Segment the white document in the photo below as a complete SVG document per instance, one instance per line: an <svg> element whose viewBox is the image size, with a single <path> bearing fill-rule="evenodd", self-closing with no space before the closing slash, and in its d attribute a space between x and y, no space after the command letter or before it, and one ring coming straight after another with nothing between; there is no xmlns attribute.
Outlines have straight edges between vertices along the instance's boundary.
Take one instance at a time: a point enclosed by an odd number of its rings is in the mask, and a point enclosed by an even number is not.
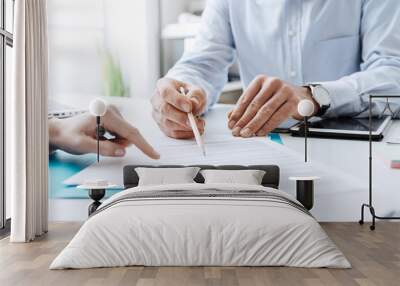
<svg viewBox="0 0 400 286"><path fill-rule="evenodd" d="M257 138L245 139L222 135L206 139L206 148L207 156L203 157L202 152L194 141L184 141L165 138L162 140L158 140L159 144L153 144L155 148L161 155L161 160L154 160L150 159L143 154L135 147L129 148L127 154L124 158L101 158L100 163L97 162L63 182L68 185L78 185L83 183L88 180L92 180L96 179L107 180L111 183L123 187L123 167L127 165L195 165L199 164L210 165L276 165L280 167L281 177L280 188L286 190L294 189L293 186L294 183L289 181L289 177L294 176L319 176L324 183L338 184L338 190L343 189L343 184L347 181L353 185L360 183L353 178L339 171L335 171L330 168L312 163L305 163L303 156L281 145L264 138ZM337 183L339 178L340 184Z"/></svg>

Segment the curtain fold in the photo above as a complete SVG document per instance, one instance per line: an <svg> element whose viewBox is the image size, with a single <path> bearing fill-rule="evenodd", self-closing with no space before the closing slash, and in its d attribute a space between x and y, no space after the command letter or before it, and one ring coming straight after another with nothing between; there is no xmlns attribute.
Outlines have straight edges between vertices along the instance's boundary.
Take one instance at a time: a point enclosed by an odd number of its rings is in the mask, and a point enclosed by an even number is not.
<svg viewBox="0 0 400 286"><path fill-rule="evenodd" d="M13 82L13 91L10 99L11 107L8 118L10 125L8 134L9 138L8 143L10 172L8 185L11 189L11 242L28 242L48 231L48 130L47 117L48 73L47 13L46 0L16 0L15 5L14 61Z"/></svg>

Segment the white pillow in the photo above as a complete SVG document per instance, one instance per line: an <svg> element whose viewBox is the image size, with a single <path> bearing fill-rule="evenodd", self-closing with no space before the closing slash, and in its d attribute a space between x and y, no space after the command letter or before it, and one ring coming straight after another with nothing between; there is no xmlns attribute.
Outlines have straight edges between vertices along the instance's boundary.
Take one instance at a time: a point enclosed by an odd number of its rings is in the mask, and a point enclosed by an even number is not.
<svg viewBox="0 0 400 286"><path fill-rule="evenodd" d="M139 177L139 181L138 185L140 186L159 185L178 184L195 183L194 179L197 175L200 169L201 168L196 167L174 168L151 168L139 167L135 169Z"/></svg>
<svg viewBox="0 0 400 286"><path fill-rule="evenodd" d="M267 172L260 170L202 170L201 173L205 180L205 184L219 183L236 184L257 185L261 185L264 176Z"/></svg>

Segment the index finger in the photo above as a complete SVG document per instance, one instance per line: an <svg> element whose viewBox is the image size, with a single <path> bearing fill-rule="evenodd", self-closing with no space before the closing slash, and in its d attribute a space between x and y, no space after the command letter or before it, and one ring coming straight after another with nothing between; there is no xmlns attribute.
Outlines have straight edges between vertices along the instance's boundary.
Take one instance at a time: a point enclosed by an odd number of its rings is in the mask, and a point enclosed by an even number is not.
<svg viewBox="0 0 400 286"><path fill-rule="evenodd" d="M176 87L169 85L163 85L158 88L158 90L160 95L163 100L168 103L172 105L176 108L182 111L187 113L192 111L192 103L189 97L182 95L176 88Z"/></svg>
<svg viewBox="0 0 400 286"><path fill-rule="evenodd" d="M128 142L133 144L145 154L153 159L159 159L160 155L146 140L141 134L139 130L135 127L130 124L125 120L116 116L115 115L112 119L105 115L104 126L108 131L115 133L119 137L128 140Z"/></svg>
<svg viewBox="0 0 400 286"><path fill-rule="evenodd" d="M189 87L187 95L190 100L191 100L192 104L192 111L194 115L199 115L204 111L206 104L206 98L205 93L201 88L193 87Z"/></svg>
<svg viewBox="0 0 400 286"><path fill-rule="evenodd" d="M139 130L133 126L129 125L128 134L126 138L127 139L145 154L151 158L154 159L160 159L160 155L146 140L141 134Z"/></svg>
<svg viewBox="0 0 400 286"><path fill-rule="evenodd" d="M261 77L256 77L258 78L254 79L242 95L239 100L236 106L231 114L229 119L231 123L228 125L232 126L235 125L238 120L240 119L247 108L252 101L255 96L257 95L260 90L262 86L263 80Z"/></svg>

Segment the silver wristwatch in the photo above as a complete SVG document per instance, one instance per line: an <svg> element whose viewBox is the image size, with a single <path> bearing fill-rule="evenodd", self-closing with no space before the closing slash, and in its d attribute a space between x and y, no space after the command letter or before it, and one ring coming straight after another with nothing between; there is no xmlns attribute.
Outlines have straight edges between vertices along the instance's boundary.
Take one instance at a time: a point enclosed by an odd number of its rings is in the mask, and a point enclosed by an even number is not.
<svg viewBox="0 0 400 286"><path fill-rule="evenodd" d="M315 115L318 117L322 116L329 109L331 105L331 100L330 96L329 91L322 86L323 85L315 84L311 84L307 86L310 88L312 95L313 99L319 104L320 108L319 112Z"/></svg>

